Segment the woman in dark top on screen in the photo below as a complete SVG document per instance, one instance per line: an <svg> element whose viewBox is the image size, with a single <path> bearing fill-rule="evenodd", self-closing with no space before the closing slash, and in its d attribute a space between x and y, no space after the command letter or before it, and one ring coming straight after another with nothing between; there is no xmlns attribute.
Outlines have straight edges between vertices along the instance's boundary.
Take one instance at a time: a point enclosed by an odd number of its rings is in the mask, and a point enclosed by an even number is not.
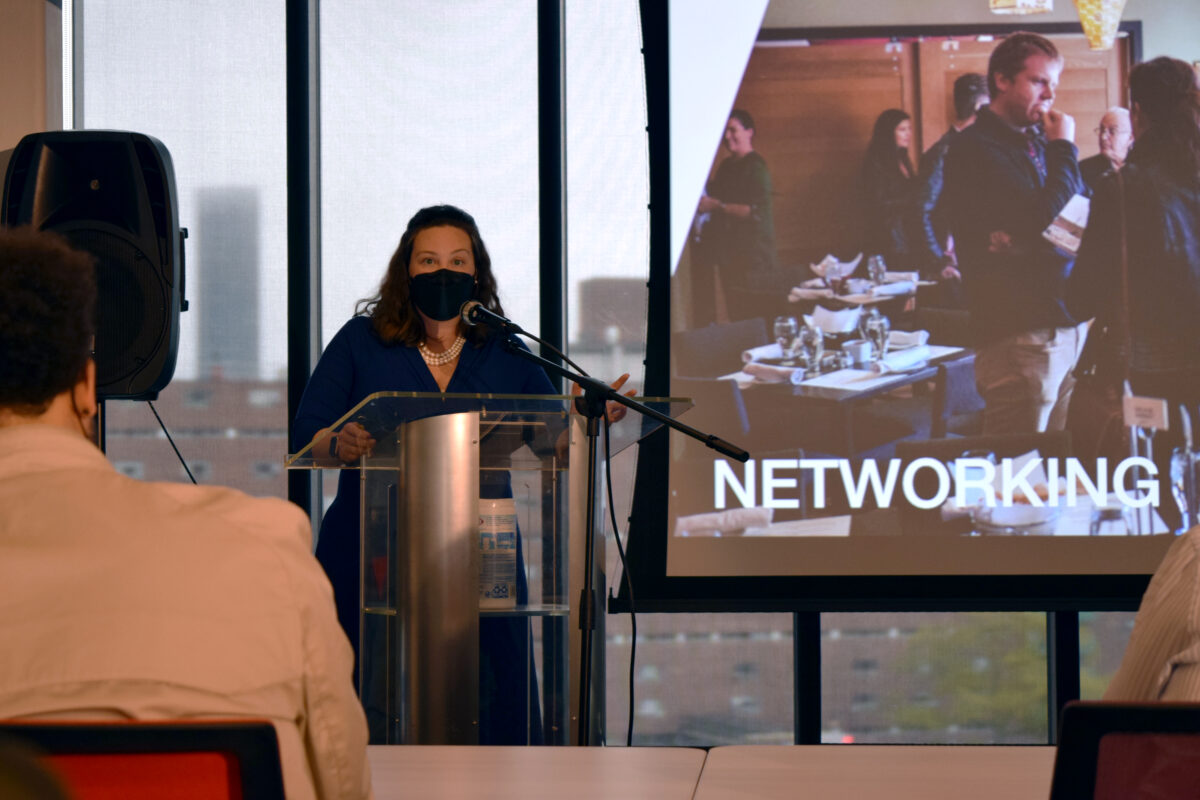
<svg viewBox="0 0 1200 800"><path fill-rule="evenodd" d="M330 426L370 394L387 391L517 394L556 394L555 389L541 368L504 350L504 336L481 325L466 327L459 318L460 307L470 299L503 315L488 253L472 216L453 206L436 206L419 210L408 224L376 296L358 303L357 312L329 342L305 389L294 424L293 445L297 450L311 442L314 454L353 465L375 442L359 423L350 422L334 435ZM540 743L537 697L524 692L530 655L527 623L524 619L490 618L480 622L480 743L525 744L527 728L535 743ZM356 470L340 472L337 495L323 518L316 553L332 584L339 619L355 650L359 652L359 480ZM524 571L518 570L517 603L528 602ZM490 489L505 492L508 486L480 487L486 497Z"/></svg>
<svg viewBox="0 0 1200 800"><path fill-rule="evenodd" d="M909 154L913 130L910 114L900 109L888 109L881 113L875 123L872 136L865 155L860 181L861 210L863 225L863 248L865 253L882 255L890 269L906 269L912 267L913 229L917 211L917 187L916 173Z"/></svg>
<svg viewBox="0 0 1200 800"><path fill-rule="evenodd" d="M1121 255L1122 207L1128 254L1129 378L1136 395L1169 400L1169 428L1155 436L1154 449L1160 480L1160 513L1171 525L1180 517L1166 490L1170 451L1182 442L1179 404L1186 404L1196 426L1200 391L1200 88L1194 68L1182 61L1162 56L1134 67L1130 75L1131 115L1136 141L1121 172L1102 179L1092 200L1089 221L1068 286L1068 305L1077 319L1095 318L1094 328L1107 327L1117 332L1104 341L1120 343L1122 276Z"/></svg>
<svg viewBox="0 0 1200 800"><path fill-rule="evenodd" d="M770 177L765 160L754 148L755 124L750 114L742 109L733 109L721 142L729 154L719 165L698 205L698 213L703 219L698 236L694 274L694 327L700 327L716 319L715 275L719 274L730 321L763 316L775 307L764 308L755 295L766 295L765 302L770 304L770 292L777 292L780 305L786 293L776 262Z"/></svg>

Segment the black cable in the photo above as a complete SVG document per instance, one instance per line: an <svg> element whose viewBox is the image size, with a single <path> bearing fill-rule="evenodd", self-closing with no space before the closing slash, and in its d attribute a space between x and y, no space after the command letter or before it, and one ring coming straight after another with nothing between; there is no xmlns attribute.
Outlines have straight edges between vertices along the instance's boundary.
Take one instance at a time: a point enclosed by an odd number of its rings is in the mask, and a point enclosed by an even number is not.
<svg viewBox="0 0 1200 800"><path fill-rule="evenodd" d="M613 498L611 459L609 441L609 421L606 413L604 417L604 436L606 479L609 513L622 568L622 577L628 591L631 626L631 649L628 684L629 706L626 745L632 747L635 701L634 695L637 630L634 593L624 550L621 542Z"/></svg>
<svg viewBox="0 0 1200 800"><path fill-rule="evenodd" d="M158 413L154 407L152 401L147 400L147 403L167 438L186 473L193 484L197 484L197 482L173 440L170 434Z"/></svg>

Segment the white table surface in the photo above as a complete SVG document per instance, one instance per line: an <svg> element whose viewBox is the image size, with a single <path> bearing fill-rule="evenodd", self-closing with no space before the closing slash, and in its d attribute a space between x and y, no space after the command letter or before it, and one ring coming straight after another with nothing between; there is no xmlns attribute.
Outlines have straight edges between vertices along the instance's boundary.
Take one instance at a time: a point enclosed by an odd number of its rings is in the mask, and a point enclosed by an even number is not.
<svg viewBox="0 0 1200 800"><path fill-rule="evenodd" d="M1049 795L1055 750L1053 746L950 746L856 745L766 746L723 746L710 749L694 800L773 799L818 800L1045 800Z"/></svg>
<svg viewBox="0 0 1200 800"><path fill-rule="evenodd" d="M705 751L691 748L427 746L369 746L368 751L376 800L399 798L463 798L467 800L579 800L605 799L692 800L705 759Z"/></svg>

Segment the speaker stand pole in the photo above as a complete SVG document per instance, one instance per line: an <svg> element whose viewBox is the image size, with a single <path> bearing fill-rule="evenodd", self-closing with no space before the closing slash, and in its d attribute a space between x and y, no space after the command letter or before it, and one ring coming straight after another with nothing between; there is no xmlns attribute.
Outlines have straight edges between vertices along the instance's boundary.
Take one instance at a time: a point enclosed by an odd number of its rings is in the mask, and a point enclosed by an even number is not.
<svg viewBox="0 0 1200 800"><path fill-rule="evenodd" d="M99 448L102 453L106 453L106 429L105 400L97 399L97 411L92 432L92 442Z"/></svg>
<svg viewBox="0 0 1200 800"><path fill-rule="evenodd" d="M584 396L575 399L575 408L587 418L588 452L586 499L585 544L583 587L580 601L581 655L579 689L580 710L578 743L582 746L590 746L591 710L590 702L592 671L591 667L592 641L598 604L596 600L593 576L593 560L596 536L595 526L597 437L610 400L703 443L708 447L743 463L750 457L748 452L730 443L680 422L642 403L622 395L603 382L571 371L558 364L543 359L522 347L511 337L506 337L503 344L506 351L525 360L539 365L550 374L561 376L580 386Z"/></svg>

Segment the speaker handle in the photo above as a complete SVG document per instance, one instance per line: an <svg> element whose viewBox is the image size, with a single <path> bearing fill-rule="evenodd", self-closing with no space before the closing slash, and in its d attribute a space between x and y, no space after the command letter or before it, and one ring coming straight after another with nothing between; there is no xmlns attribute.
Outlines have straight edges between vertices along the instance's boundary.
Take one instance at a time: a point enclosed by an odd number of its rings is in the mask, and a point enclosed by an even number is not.
<svg viewBox="0 0 1200 800"><path fill-rule="evenodd" d="M185 242L184 241L188 236L188 229L180 227L179 232L179 239L178 256L180 271L179 279L180 287L180 312L188 311L189 304L186 298Z"/></svg>

